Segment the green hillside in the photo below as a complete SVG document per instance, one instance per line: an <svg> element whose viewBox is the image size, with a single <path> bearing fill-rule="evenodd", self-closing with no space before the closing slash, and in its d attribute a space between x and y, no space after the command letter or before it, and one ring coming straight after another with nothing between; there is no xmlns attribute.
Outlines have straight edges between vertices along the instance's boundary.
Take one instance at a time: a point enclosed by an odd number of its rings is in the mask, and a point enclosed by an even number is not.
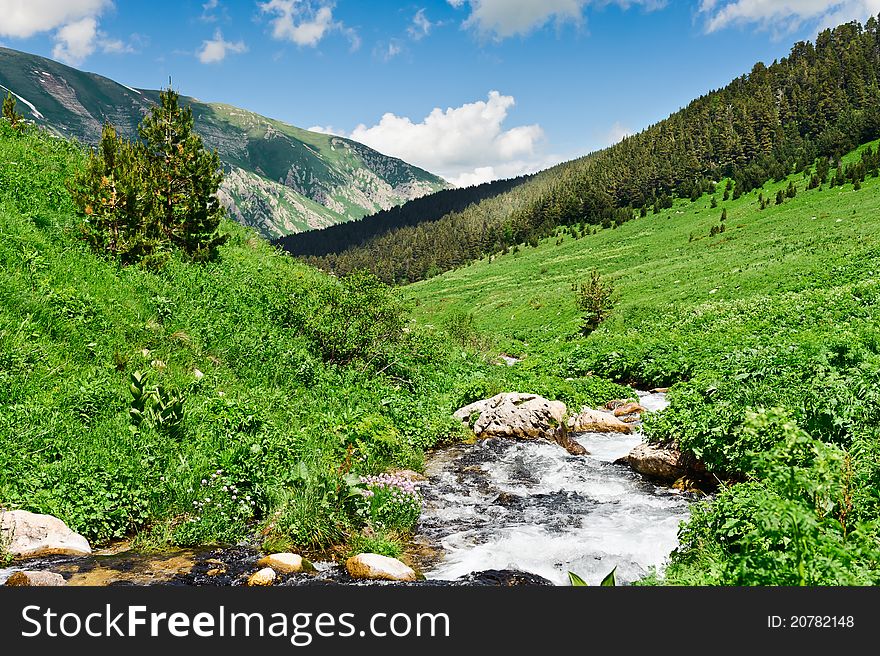
<svg viewBox="0 0 880 656"><path fill-rule="evenodd" d="M186 98L186 102L192 104L197 128L209 148L217 150L228 170L222 197L232 216L242 224L254 227L271 238L357 219L450 186L440 178L400 160L382 155L352 140L308 131L234 107ZM124 136L135 137L138 124L159 94L155 91L133 89L98 75L82 72L48 59L0 47L0 94L10 90L19 97L19 110L28 118L60 135L91 144L98 142L103 122L112 122Z"/></svg>
<svg viewBox="0 0 880 656"><path fill-rule="evenodd" d="M117 263L93 253L81 237L79 221L66 185L87 160L80 146L31 127L20 135L0 118L0 506L56 515L97 546L128 535L143 546L256 543L266 540L277 549L292 545L310 555L347 544L399 554L400 535L360 534L370 516L352 487L351 476L374 474L398 467L420 469L424 449L463 437L461 425L450 416L471 393L474 379L514 387L505 377L519 375L459 346L440 331L414 325L397 293L366 277L341 282L276 251L253 231L226 220L220 230L230 236L217 262L199 265L174 256L159 273ZM582 403L602 403L623 393L617 386L594 379L572 381L528 371L529 388Z"/></svg>
<svg viewBox="0 0 880 656"><path fill-rule="evenodd" d="M362 269L371 270L391 285L415 282L522 243L539 240L562 226L581 222L605 227L668 208L674 197L697 199L722 178L734 180L733 197L815 165L817 158L834 161L860 145L880 137L880 22L872 17L863 24L853 22L820 32L813 42L797 42L786 57L767 65L758 61L749 72L696 99L658 123L610 147L542 172L510 191L444 216L396 227L359 243L342 243L342 248L309 261L339 275Z"/></svg>
<svg viewBox="0 0 880 656"><path fill-rule="evenodd" d="M703 506L682 533L683 546L667 576L670 583L772 584L877 582L880 571L880 442L877 428L880 412L880 180L807 190L812 171L755 189L737 200L721 201L725 180L717 186L717 208L707 194L695 201L677 200L671 209L609 229L580 225L563 229L533 248L525 245L407 288L422 323L438 325L469 323L503 349L534 364L541 362L559 376L599 375L648 387L672 385L670 409L647 424L649 440L674 443L705 460L712 473L732 483L714 504ZM618 300L611 318L587 338L578 336L580 323L571 286L586 279L593 268L616 285ZM775 198L794 184L797 195L777 206ZM859 161L864 148L845 157L842 165ZM800 530L803 544L790 544ZM761 211L760 195L771 202Z"/></svg>

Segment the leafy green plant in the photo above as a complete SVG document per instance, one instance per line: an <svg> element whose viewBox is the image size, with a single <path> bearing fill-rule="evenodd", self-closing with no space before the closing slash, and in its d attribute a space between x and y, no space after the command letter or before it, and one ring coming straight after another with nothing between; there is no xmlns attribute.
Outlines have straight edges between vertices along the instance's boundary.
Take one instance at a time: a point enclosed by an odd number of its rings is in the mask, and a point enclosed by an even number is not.
<svg viewBox="0 0 880 656"><path fill-rule="evenodd" d="M365 530L349 536L347 543L347 555L352 556L361 553L374 553L394 558L398 558L403 554L404 548L399 537L392 532Z"/></svg>
<svg viewBox="0 0 880 656"><path fill-rule="evenodd" d="M131 374L129 389L132 399L129 411L129 415L133 429L137 430L146 422L150 422L158 430L176 439L181 439L184 429L184 397L166 390L161 385L153 386L148 386L148 375L137 371Z"/></svg>
<svg viewBox="0 0 880 656"><path fill-rule="evenodd" d="M257 500L239 483L220 468L201 480L190 510L182 521L174 528L173 539L175 543L184 546L214 543L222 543L233 544L247 534L249 525L257 513Z"/></svg>
<svg viewBox="0 0 880 656"><path fill-rule="evenodd" d="M614 587L617 585L616 578L616 567L600 582L600 587ZM568 574L572 587L589 587L589 584L576 574L570 571Z"/></svg>
<svg viewBox="0 0 880 656"><path fill-rule="evenodd" d="M612 282L603 278L596 269L590 272L589 279L585 282L575 283L572 288L575 293L575 304L582 314L581 332L584 336L588 336L597 329L600 324L606 320L613 310L615 303L615 288Z"/></svg>

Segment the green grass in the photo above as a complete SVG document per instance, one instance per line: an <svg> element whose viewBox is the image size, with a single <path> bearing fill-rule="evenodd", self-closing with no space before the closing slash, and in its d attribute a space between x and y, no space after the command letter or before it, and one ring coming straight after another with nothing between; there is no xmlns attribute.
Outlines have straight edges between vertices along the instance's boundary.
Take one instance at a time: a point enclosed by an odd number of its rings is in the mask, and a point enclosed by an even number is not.
<svg viewBox="0 0 880 656"><path fill-rule="evenodd" d="M566 234L560 247L555 236L541 241L539 248L521 247L520 252L494 256L407 288L418 304L416 314L424 321L439 323L454 311L472 312L478 329L507 340L522 353L575 333L579 320L570 288L594 268L613 279L620 293L614 321L605 328L606 333L631 329L659 312L674 313L680 308L711 307L783 293L826 288L839 282L866 278L880 272L880 265L864 267L862 258L874 263L880 224L880 179L869 179L860 191L854 193L852 185L808 192L802 175L791 176L800 189L797 197L759 212L757 190L735 201L721 202L724 180L718 188L719 207L711 210L708 195L694 203L679 199L672 209L576 240ZM727 232L709 238L710 228L719 224L722 209L728 208ZM764 185L763 194L772 199L788 180Z"/></svg>
<svg viewBox="0 0 880 656"><path fill-rule="evenodd" d="M443 330L422 327L396 315L392 338L360 346L367 355L344 365L329 361L316 340L340 339L351 317L372 308L349 303L345 312L330 312L326 303L340 282L277 251L249 230L226 220L221 229L231 236L215 264L193 265L174 257L161 272L125 267L91 252L79 236L78 220L65 185L85 161L79 146L34 130L18 136L0 119L0 505L56 515L97 545L125 536L136 536L138 545L233 543L242 540L289 545L307 553L330 549L349 540L360 540L366 516L349 476L375 474L394 467L420 468L425 449L465 437L461 425L450 416L462 400L482 389L505 389L512 373L490 362L497 353L484 354L453 342ZM136 371L148 375L147 387L162 385L165 396L183 397L183 421L163 423L154 416L136 426L129 415L134 401L129 379ZM621 393L617 386L594 378L574 382L539 373L523 381L523 392L545 390L582 402L600 403ZM378 289L372 298L395 314L401 310L394 291Z"/></svg>
<svg viewBox="0 0 880 656"><path fill-rule="evenodd" d="M748 480L753 487L733 485L715 503L702 506L682 535L683 543L665 582L767 584L878 582L880 578L880 441L876 427L880 418L880 179L869 177L858 192L851 185L807 191L804 176L795 175L734 200L721 202L725 181L718 185L718 208L711 209L709 195L694 202L678 200L672 209L576 239L565 232L538 245L486 259L408 288L421 322L437 326L467 315L474 328L532 366L560 376L593 374L646 386L672 386L670 409L646 422L648 440L674 443L704 460L715 475L730 480ZM619 293L613 316L588 338L578 336L580 322L571 285L584 281L594 267L614 283ZM795 182L798 196L775 206L776 191ZM791 541L802 528L804 548L788 561L776 558L791 555ZM779 445L801 444L803 456L787 457ZM725 232L709 236L726 208ZM771 199L770 207L760 210L759 193ZM821 494L810 488L809 480L826 485Z"/></svg>

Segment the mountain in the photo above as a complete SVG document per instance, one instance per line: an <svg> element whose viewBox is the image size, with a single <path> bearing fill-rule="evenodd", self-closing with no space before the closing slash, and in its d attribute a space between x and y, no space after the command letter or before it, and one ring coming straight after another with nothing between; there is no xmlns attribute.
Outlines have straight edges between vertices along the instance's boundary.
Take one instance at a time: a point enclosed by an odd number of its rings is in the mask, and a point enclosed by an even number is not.
<svg viewBox="0 0 880 656"><path fill-rule="evenodd" d="M760 63L724 88L706 94L664 120L610 148L544 171L508 192L437 219L395 228L362 243L309 261L340 275L366 267L390 283L413 282L525 243L533 244L560 226L579 226L579 231L618 226L638 215L657 214L671 206L674 197L695 199L707 191L715 192L715 182L727 176L731 187L717 192L738 198L766 183L813 166L818 158L824 159L820 177L827 178L827 169L854 147L880 137L880 22L872 17L864 25L854 22L821 32L814 42L795 43L789 56L768 66Z"/></svg>
<svg viewBox="0 0 880 656"><path fill-rule="evenodd" d="M192 105L196 128L208 147L218 151L227 173L221 195L231 217L271 238L352 221L449 187L446 181L408 163L381 154L357 142L335 136L311 132L236 107L184 97L183 101ZM121 133L134 138L138 123L158 97L158 91L131 88L101 76L80 71L45 58L0 47L0 92L12 91L18 98L19 109L25 116L61 136L74 137L91 145L98 141L102 124L109 120Z"/></svg>

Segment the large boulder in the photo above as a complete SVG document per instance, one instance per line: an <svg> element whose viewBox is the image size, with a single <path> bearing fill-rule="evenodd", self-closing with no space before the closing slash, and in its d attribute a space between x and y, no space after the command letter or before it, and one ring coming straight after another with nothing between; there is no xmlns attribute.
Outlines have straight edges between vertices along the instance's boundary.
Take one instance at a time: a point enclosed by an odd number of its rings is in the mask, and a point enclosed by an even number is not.
<svg viewBox="0 0 880 656"><path fill-rule="evenodd" d="M45 571L19 571L12 574L7 580L5 585L12 587L56 587L65 586L66 582L61 574Z"/></svg>
<svg viewBox="0 0 880 656"><path fill-rule="evenodd" d="M350 576L356 579L393 581L400 582L409 582L417 580L417 576L414 570L399 560L381 555L370 553L362 553L347 559L346 564L346 569Z"/></svg>
<svg viewBox="0 0 880 656"><path fill-rule="evenodd" d="M458 410L453 416L471 427L476 435L483 438L546 439L556 442L573 455L584 455L588 452L568 435L566 423L567 408L563 402L552 401L534 394L503 393L489 399L476 402Z"/></svg>
<svg viewBox="0 0 880 656"><path fill-rule="evenodd" d="M626 458L627 463L631 466L633 470L648 477L668 482L676 481L685 475L688 471L688 466L680 451L674 447L666 447L654 444L640 444L634 448Z"/></svg>
<svg viewBox="0 0 880 656"><path fill-rule="evenodd" d="M477 416L471 428L477 436L486 437L532 438L552 437L556 428L564 422L567 411L565 404L558 401L550 401L535 394L503 393L489 399L476 402L458 410L453 416L470 425L472 417Z"/></svg>
<svg viewBox="0 0 880 656"><path fill-rule="evenodd" d="M42 515L20 510L0 512L0 542L11 555L18 558L30 558L54 555L85 556L91 554L91 548L86 538L70 530L64 522L52 516Z"/></svg>
<svg viewBox="0 0 880 656"><path fill-rule="evenodd" d="M585 407L579 415L568 419L568 429L573 432L580 433L607 433L611 432L627 434L633 432L633 426L622 421L611 413L592 409Z"/></svg>

